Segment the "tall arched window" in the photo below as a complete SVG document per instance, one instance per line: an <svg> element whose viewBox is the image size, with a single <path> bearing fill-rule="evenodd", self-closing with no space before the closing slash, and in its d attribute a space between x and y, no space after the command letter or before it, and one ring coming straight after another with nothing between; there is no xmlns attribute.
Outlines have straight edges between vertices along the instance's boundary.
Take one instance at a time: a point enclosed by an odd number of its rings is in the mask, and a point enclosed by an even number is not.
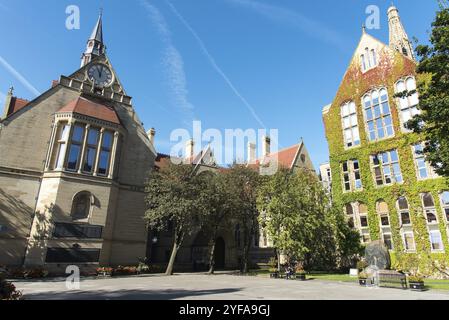
<svg viewBox="0 0 449 320"><path fill-rule="evenodd" d="M341 109L341 113L343 129L345 147L349 147L348 148L360 145L360 138L358 124L357 114L355 102L351 101L346 103L342 105Z"/></svg>
<svg viewBox="0 0 449 320"><path fill-rule="evenodd" d="M399 80L395 86L395 90L397 94L405 94L405 96L398 98L400 110L400 116L402 128L406 132L405 124L415 116L419 114L420 112L418 108L419 100L418 94L416 91L417 88L415 79L412 77L407 77L409 78Z"/></svg>
<svg viewBox="0 0 449 320"><path fill-rule="evenodd" d="M83 222L87 222L89 218L91 211L91 209L93 202L91 193L87 192L81 192L76 195L75 196L72 203L72 207L71 216L73 221Z"/></svg>
<svg viewBox="0 0 449 320"><path fill-rule="evenodd" d="M354 217L354 212L352 204L346 204L345 208L347 220L348 224L350 228L355 228Z"/></svg>
<svg viewBox="0 0 449 320"><path fill-rule="evenodd" d="M382 235L382 238L385 245L390 251L391 249L392 251L393 247L390 218L388 205L386 202L382 201L378 201L377 204L377 212L379 216L380 222L380 227Z"/></svg>
<svg viewBox="0 0 449 320"><path fill-rule="evenodd" d="M412 252L416 250L416 245L415 243L414 234L411 222L409 206L407 199L404 197L400 197L397 202L397 206L399 215L401 232L403 244L406 251Z"/></svg>
<svg viewBox="0 0 449 320"><path fill-rule="evenodd" d="M448 191L444 191L440 196L441 199L441 203L443 208L443 212L446 220L446 223L449 223L449 193Z"/></svg>
<svg viewBox="0 0 449 320"><path fill-rule="evenodd" d="M441 234L439 227L437 214L434 200L431 193L424 193L422 197L423 206L427 221L427 226L429 233L431 248L433 252L440 252L444 250Z"/></svg>
<svg viewBox="0 0 449 320"><path fill-rule="evenodd" d="M438 220L435 205L434 199L430 193L426 193L422 195L422 197L423 205L426 216L427 222L429 224L434 224L438 223Z"/></svg>
<svg viewBox="0 0 449 320"><path fill-rule="evenodd" d="M404 197L400 197L398 200L399 217L400 219L401 226L404 226L411 225L411 221L409 207L407 199Z"/></svg>
<svg viewBox="0 0 449 320"><path fill-rule="evenodd" d="M371 241L368 218L368 206L362 203L358 203L358 211L359 229L363 243L367 243Z"/></svg>
<svg viewBox="0 0 449 320"><path fill-rule="evenodd" d="M365 116L368 133L368 137L370 141L380 140L394 135L393 123L389 103L388 93L386 89L383 88L379 90L373 90L365 95L363 98L363 104L365 112Z"/></svg>
<svg viewBox="0 0 449 320"><path fill-rule="evenodd" d="M365 72L377 66L378 65L378 61L376 51L375 49L371 49L371 50L367 47L366 47L363 54L360 55L361 65L362 71Z"/></svg>

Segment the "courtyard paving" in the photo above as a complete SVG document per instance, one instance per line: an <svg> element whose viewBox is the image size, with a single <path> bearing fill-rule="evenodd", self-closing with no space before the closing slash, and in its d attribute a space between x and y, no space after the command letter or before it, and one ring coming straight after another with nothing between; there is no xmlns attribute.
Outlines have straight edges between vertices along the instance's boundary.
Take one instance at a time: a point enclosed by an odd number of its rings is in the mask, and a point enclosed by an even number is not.
<svg viewBox="0 0 449 320"><path fill-rule="evenodd" d="M34 300L116 300L120 299L129 300L169 300L173 299L190 300L260 300L264 299L273 300L449 300L449 292L443 291L437 291L415 292L408 290L360 287L356 282L352 283L335 282L319 280L309 280L305 282L263 278L264 277L250 277L222 274L213 276L201 274L185 274L169 277L154 275L135 277L95 279L81 279L80 290L66 290L65 279L59 279L36 281L15 281L15 285L23 292L25 299Z"/></svg>

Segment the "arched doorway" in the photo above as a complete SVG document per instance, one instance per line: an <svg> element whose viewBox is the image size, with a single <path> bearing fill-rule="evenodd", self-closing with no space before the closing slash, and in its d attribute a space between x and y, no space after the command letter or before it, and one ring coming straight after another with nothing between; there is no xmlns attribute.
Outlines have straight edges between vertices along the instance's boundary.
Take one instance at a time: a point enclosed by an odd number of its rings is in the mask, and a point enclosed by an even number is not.
<svg viewBox="0 0 449 320"><path fill-rule="evenodd" d="M224 269L225 267L225 242L223 238L219 237L218 239L217 237L214 254L215 265L215 269Z"/></svg>

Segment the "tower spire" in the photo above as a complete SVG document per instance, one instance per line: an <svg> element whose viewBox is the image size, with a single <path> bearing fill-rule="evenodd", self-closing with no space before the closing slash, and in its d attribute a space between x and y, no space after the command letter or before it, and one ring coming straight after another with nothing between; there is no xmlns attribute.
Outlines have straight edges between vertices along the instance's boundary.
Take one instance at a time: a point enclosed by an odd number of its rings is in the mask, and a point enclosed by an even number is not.
<svg viewBox="0 0 449 320"><path fill-rule="evenodd" d="M403 25L400 18L398 9L392 4L388 11L389 31L389 35L390 47L391 47L406 56L407 56L415 61L415 57L413 47L410 41Z"/></svg>
<svg viewBox="0 0 449 320"><path fill-rule="evenodd" d="M103 41L103 24L102 19L103 15L103 11L101 8L98 20L93 30L91 35L88 40L86 49L82 56L81 67L85 66L87 64L95 57L100 56L105 54L106 48Z"/></svg>

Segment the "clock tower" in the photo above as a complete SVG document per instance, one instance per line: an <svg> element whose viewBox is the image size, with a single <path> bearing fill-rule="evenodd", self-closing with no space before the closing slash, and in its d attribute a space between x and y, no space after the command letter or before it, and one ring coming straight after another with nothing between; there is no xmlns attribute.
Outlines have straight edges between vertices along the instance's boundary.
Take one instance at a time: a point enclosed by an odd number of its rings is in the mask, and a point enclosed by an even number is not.
<svg viewBox="0 0 449 320"><path fill-rule="evenodd" d="M81 68L90 62L91 62L94 57L97 57L105 54L106 48L103 41L102 18L102 12L100 12L99 18L87 43L86 49L82 56L81 61Z"/></svg>

